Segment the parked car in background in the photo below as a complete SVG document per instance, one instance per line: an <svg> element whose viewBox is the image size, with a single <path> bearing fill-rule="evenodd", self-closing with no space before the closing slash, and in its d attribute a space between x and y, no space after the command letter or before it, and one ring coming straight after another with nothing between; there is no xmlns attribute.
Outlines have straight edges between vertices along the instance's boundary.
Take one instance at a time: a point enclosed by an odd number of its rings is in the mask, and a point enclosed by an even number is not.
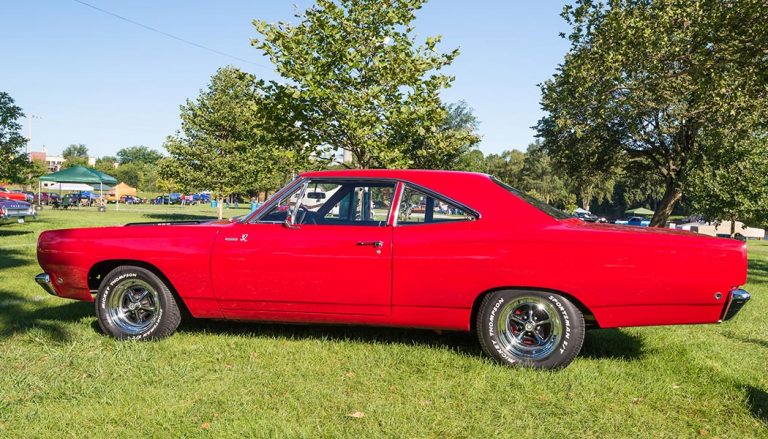
<svg viewBox="0 0 768 439"><path fill-rule="evenodd" d="M587 222L596 223L594 222L602 223L606 223L608 222L606 218L595 215L590 212L575 212L574 217L578 218Z"/></svg>
<svg viewBox="0 0 768 439"><path fill-rule="evenodd" d="M7 198L4 194L0 194L0 224L15 222L24 223L28 218L37 218L37 212L32 204L25 201L16 200Z"/></svg>
<svg viewBox="0 0 768 439"><path fill-rule="evenodd" d="M33 201L36 204L48 205L58 201L60 197L55 193L41 192L38 200L38 194L35 194Z"/></svg>
<svg viewBox="0 0 768 439"><path fill-rule="evenodd" d="M4 187L0 187L0 197L12 200L23 201L27 201L27 195L19 191L13 191L8 189Z"/></svg>
<svg viewBox="0 0 768 439"><path fill-rule="evenodd" d="M182 308L195 318L289 322L382 325L474 332L483 350L500 363L540 368L555 368L567 366L579 353L588 328L708 323L730 320L750 297L741 287L747 280L746 243L667 229L624 227L580 221L487 175L464 172L409 170L341 170L304 173L240 221L193 221L45 231L39 237L36 254L43 271L35 280L51 295L94 302L100 328L117 339L157 339L171 335L180 324ZM419 205L421 212L402 208ZM572 257L576 250L589 254Z"/></svg>
<svg viewBox="0 0 768 439"><path fill-rule="evenodd" d="M637 216L627 218L626 220L616 220L613 224L622 225L626 225L644 227L648 227L650 224L650 220L646 218Z"/></svg>

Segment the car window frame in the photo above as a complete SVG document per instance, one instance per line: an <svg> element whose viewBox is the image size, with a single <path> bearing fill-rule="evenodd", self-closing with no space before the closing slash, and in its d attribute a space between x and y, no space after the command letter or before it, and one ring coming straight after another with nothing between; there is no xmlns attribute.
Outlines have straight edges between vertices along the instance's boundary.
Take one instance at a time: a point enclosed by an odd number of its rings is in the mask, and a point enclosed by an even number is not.
<svg viewBox="0 0 768 439"><path fill-rule="evenodd" d="M311 177L305 177L299 176L273 195L258 209L250 215L242 220L242 223L253 224L282 224L282 222L268 221L261 221L284 197L302 186L304 191L310 180L324 180L344 182L363 181L369 182L394 183L395 191L386 227L396 227L400 208L400 201L407 185L431 197L440 199L461 209L475 218L474 220L459 221L455 222L475 222L482 219L482 213L468 205L451 197L406 179L381 177L333 177L329 176ZM408 225L432 225L454 223L453 221L445 221L429 223L414 223Z"/></svg>
<svg viewBox="0 0 768 439"><path fill-rule="evenodd" d="M262 210L257 211L255 217L250 223L267 224L282 224L282 222L268 221L261 221L285 196L290 194L300 187L299 200L303 199L303 196L311 182L320 181L324 181L343 184L352 183L361 186L367 186L372 183L391 184L393 189L392 202L386 220L381 225L361 224L301 224L300 227L309 226L342 226L365 227L390 227L392 223L392 216L395 209L395 203L398 198L399 180L394 178L375 178L333 177L330 176L326 177L301 177L292 184L287 186L288 190L282 190L276 194L264 205ZM288 213L294 218L302 202L298 202Z"/></svg>
<svg viewBox="0 0 768 439"><path fill-rule="evenodd" d="M405 180L401 180L400 188L398 193L396 211L394 215L392 223L393 227L403 227L460 223L473 223L478 221L482 218L482 214L477 210L455 199L421 185ZM429 222L416 222L399 225L398 220L401 204L401 199L406 187L410 187L434 199L438 199L454 206L460 209L474 218L465 220Z"/></svg>

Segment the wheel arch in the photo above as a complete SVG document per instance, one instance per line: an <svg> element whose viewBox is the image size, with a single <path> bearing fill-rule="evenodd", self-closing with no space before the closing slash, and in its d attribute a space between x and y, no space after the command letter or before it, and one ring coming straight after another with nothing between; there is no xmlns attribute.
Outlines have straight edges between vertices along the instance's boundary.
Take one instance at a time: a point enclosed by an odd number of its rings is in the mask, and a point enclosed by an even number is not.
<svg viewBox="0 0 768 439"><path fill-rule="evenodd" d="M142 268L151 272L160 278L167 286L182 311L186 315L191 315L186 305L173 284L167 276L158 268L154 265L145 261L130 259L111 259L97 262L89 269L87 279L89 289L93 292L98 290L104 278L114 269L121 266L132 266Z"/></svg>
<svg viewBox="0 0 768 439"><path fill-rule="evenodd" d="M574 304L582 313L587 327L587 329L597 329L600 327L593 312L580 300L575 296L569 293L555 289L531 286L499 286L487 290L477 295L473 302L470 315L470 332L475 333L477 316L481 303L486 296L497 291L506 290L529 291L534 291L557 294L564 297Z"/></svg>

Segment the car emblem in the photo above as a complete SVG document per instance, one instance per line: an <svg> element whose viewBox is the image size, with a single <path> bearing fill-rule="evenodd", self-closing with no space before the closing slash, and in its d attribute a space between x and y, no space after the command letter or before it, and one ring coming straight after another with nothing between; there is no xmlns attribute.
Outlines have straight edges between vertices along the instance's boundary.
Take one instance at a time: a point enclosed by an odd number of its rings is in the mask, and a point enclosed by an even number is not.
<svg viewBox="0 0 768 439"><path fill-rule="evenodd" d="M225 241L234 242L247 242L248 234L242 234L240 238L234 237L224 237Z"/></svg>

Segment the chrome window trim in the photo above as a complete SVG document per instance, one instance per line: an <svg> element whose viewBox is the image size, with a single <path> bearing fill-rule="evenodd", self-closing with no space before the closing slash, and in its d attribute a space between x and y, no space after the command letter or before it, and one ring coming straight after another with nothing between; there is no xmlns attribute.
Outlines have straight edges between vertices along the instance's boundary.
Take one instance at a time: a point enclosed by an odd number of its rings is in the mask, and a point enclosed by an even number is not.
<svg viewBox="0 0 768 439"><path fill-rule="evenodd" d="M253 224L257 223L264 224L282 224L282 222L270 221L259 221L263 217L275 207L286 193L290 193L301 184L302 184L305 178L298 177L274 194L265 204L242 220L241 222L245 224Z"/></svg>

